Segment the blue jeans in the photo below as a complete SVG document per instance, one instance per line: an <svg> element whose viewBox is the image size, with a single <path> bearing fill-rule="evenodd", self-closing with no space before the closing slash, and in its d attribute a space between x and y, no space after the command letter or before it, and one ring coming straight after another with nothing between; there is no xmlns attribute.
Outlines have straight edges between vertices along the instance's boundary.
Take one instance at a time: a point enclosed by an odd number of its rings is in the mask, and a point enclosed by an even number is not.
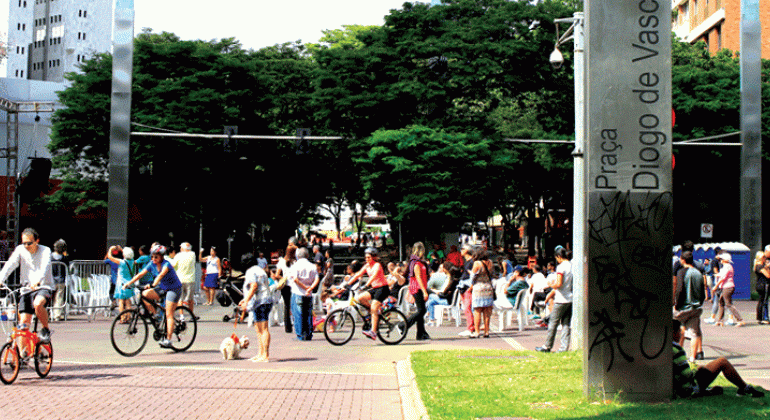
<svg viewBox="0 0 770 420"><path fill-rule="evenodd" d="M292 313L294 322L294 329L298 339L304 341L308 341L312 339L313 326L312 325L312 296L302 296L292 293L291 298Z"/></svg>
<svg viewBox="0 0 770 420"><path fill-rule="evenodd" d="M436 294L430 294L428 300L426 304L427 310L429 314L429 320L435 321L435 305L447 305L450 303L446 299L442 299Z"/></svg>

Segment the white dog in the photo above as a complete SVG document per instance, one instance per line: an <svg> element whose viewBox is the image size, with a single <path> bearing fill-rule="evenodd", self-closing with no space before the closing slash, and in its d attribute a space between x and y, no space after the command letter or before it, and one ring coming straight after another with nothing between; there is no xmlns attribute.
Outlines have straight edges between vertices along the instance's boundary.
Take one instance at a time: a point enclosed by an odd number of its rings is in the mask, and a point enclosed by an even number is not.
<svg viewBox="0 0 770 420"><path fill-rule="evenodd" d="M238 338L236 334L233 333L230 337L225 338L220 345L219 349L223 356L224 360L230 360L239 358L239 355L242 349L246 349L249 345L249 341L248 337L244 336Z"/></svg>

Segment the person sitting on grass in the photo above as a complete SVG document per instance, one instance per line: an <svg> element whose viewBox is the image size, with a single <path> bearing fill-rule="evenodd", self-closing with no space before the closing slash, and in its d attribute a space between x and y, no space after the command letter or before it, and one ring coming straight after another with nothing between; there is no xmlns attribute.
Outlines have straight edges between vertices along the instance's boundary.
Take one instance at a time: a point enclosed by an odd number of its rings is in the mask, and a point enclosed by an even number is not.
<svg viewBox="0 0 770 420"><path fill-rule="evenodd" d="M708 363L704 366L699 366L693 372L687 358L685 350L678 344L681 333L681 323L677 320L673 320L673 384L674 398L680 398L717 395L724 393L721 387L708 388L721 372L724 377L738 388L737 396L750 396L754 398L764 397L764 393L746 383L731 363L726 358L721 357Z"/></svg>

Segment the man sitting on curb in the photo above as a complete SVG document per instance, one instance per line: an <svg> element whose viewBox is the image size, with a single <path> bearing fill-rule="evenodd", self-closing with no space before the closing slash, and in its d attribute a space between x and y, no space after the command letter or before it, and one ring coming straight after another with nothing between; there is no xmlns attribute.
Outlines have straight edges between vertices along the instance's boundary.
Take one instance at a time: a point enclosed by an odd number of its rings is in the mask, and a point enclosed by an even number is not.
<svg viewBox="0 0 770 420"><path fill-rule="evenodd" d="M673 360L673 386L674 396L679 398L718 395L724 393L721 387L708 388L720 373L738 388L737 395L742 396L746 395L756 398L763 397L764 393L747 384L743 380L734 367L726 358L721 357L703 366L699 366L693 373L684 350L678 343L681 335L681 323L677 320L673 320L673 345L674 349Z"/></svg>

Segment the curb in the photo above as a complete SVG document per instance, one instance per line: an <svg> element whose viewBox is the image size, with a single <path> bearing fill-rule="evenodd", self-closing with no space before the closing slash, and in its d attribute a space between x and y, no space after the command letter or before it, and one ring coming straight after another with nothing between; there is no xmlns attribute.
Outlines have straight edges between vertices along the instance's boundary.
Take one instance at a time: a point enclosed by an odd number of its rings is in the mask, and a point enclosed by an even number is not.
<svg viewBox="0 0 770 420"><path fill-rule="evenodd" d="M411 355L406 360L398 361L396 365L396 372L399 392L401 398L402 412L404 420L430 420L427 411L421 399L420 393L416 383L416 378L411 366Z"/></svg>

